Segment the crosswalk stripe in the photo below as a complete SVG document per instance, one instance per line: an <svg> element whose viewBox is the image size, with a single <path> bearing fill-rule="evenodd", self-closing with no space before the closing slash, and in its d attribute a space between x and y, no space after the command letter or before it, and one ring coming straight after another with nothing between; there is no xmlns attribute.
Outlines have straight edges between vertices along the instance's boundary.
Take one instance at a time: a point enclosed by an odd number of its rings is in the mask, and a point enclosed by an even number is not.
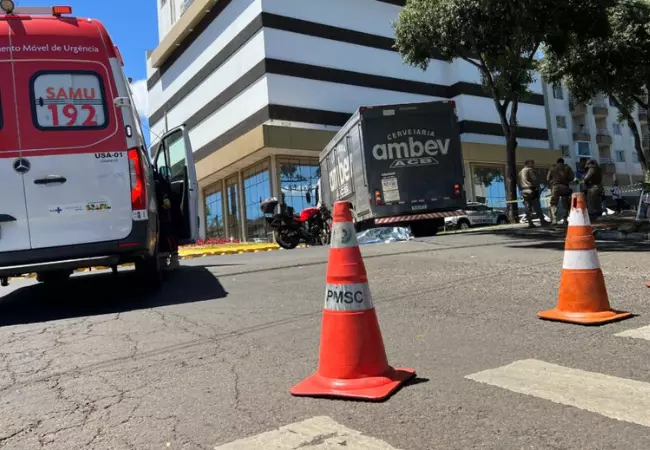
<svg viewBox="0 0 650 450"><path fill-rule="evenodd" d="M644 327L633 329L631 329L615 334L615 336L622 337L626 337L639 339L650 340L650 326L644 326Z"/></svg>
<svg viewBox="0 0 650 450"><path fill-rule="evenodd" d="M322 450L337 449L360 450L398 450L383 441L363 435L358 431L347 428L326 416L319 416L299 422L284 426L278 429L251 437L242 439L220 446L215 446L213 450L280 450L299 449Z"/></svg>
<svg viewBox="0 0 650 450"><path fill-rule="evenodd" d="M464 378L499 387L515 392L549 400L556 403L572 406L611 418L650 427L650 383L610 376L598 373L569 368L533 359L515 361L508 365L468 375Z"/></svg>

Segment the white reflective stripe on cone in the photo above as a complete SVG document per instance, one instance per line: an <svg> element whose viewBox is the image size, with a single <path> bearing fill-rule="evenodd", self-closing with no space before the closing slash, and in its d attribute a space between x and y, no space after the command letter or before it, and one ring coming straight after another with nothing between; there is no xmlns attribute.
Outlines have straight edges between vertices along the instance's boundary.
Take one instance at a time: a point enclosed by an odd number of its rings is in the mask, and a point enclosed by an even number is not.
<svg viewBox="0 0 650 450"><path fill-rule="evenodd" d="M568 222L569 226L587 226L591 225L587 210L577 209L572 209L569 215Z"/></svg>
<svg viewBox="0 0 650 450"><path fill-rule="evenodd" d="M597 252L594 248L594 250L566 250L564 254L563 269L578 270L600 269L601 268Z"/></svg>
<svg viewBox="0 0 650 450"><path fill-rule="evenodd" d="M367 283L359 284L327 284L326 287L324 309L335 311L360 311L370 309L374 307L371 294Z"/></svg>
<svg viewBox="0 0 650 450"><path fill-rule="evenodd" d="M330 247L333 248L346 248L357 247L358 243L354 226L352 222L335 222L332 226L331 242Z"/></svg>

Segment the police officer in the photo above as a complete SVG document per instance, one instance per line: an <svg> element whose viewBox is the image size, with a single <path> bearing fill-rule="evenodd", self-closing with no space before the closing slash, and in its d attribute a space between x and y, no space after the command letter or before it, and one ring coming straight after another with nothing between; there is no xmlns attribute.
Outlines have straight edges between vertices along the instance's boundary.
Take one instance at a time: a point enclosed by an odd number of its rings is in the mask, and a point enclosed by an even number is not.
<svg viewBox="0 0 650 450"><path fill-rule="evenodd" d="M585 190L586 190L587 203L590 219L592 222L602 215L602 196L604 191L603 188L603 172L597 161L591 158L586 164L587 173L585 175L583 181Z"/></svg>
<svg viewBox="0 0 650 450"><path fill-rule="evenodd" d="M550 209L551 213L551 221L553 225L557 225L557 209L558 201L560 201L562 206L562 218L566 224L568 218L571 190L569 186L574 179L575 175L572 169L566 165L563 158L559 158L556 165L549 170L547 176L547 181L551 189Z"/></svg>

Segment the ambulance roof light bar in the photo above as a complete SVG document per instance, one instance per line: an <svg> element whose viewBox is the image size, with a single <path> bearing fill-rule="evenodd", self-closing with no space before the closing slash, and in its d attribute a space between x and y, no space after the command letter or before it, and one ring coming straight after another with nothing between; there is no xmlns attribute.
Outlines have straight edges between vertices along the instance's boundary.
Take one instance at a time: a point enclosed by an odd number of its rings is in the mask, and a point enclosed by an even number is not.
<svg viewBox="0 0 650 450"><path fill-rule="evenodd" d="M40 7L16 7L14 0L0 0L0 10L6 14L35 15L52 15L59 16L65 14L72 14L72 6L53 6L49 7L45 6Z"/></svg>

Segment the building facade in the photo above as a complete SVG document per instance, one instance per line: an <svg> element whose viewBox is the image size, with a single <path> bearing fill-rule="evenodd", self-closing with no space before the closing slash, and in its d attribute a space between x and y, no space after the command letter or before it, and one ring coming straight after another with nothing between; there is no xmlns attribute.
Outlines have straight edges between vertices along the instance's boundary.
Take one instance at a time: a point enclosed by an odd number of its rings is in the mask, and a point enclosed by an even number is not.
<svg viewBox="0 0 650 450"><path fill-rule="evenodd" d="M544 84L549 120L549 138L552 147L560 150L567 163L575 170L580 158L590 158L598 161L604 172L604 183L607 188L616 180L622 186L643 182L643 172L635 146L634 136L626 120L619 120L619 112L612 101L604 95L598 95L588 104L579 104L572 99L565 86ZM644 109L637 109L634 114L635 123L642 139L642 143L646 148L650 145L647 114Z"/></svg>
<svg viewBox="0 0 650 450"><path fill-rule="evenodd" d="M308 205L304 193L314 188L319 177L318 154L358 106L449 99L455 100L461 127L466 179L465 186L468 197L504 207L505 142L493 101L483 90L477 70L469 63L459 60L449 63L433 60L426 72L403 64L399 55L393 48L394 36L391 24L398 16L403 0L194 0L179 7L178 0L159 0L160 43L147 57L151 139L153 143L165 130L184 123L189 128L202 195L202 236L254 240L268 239L259 208L260 201L271 195L281 197L298 211ZM539 79L531 87L533 94L519 109L518 164L533 158L542 169L551 165L561 154L549 143L544 87Z"/></svg>

